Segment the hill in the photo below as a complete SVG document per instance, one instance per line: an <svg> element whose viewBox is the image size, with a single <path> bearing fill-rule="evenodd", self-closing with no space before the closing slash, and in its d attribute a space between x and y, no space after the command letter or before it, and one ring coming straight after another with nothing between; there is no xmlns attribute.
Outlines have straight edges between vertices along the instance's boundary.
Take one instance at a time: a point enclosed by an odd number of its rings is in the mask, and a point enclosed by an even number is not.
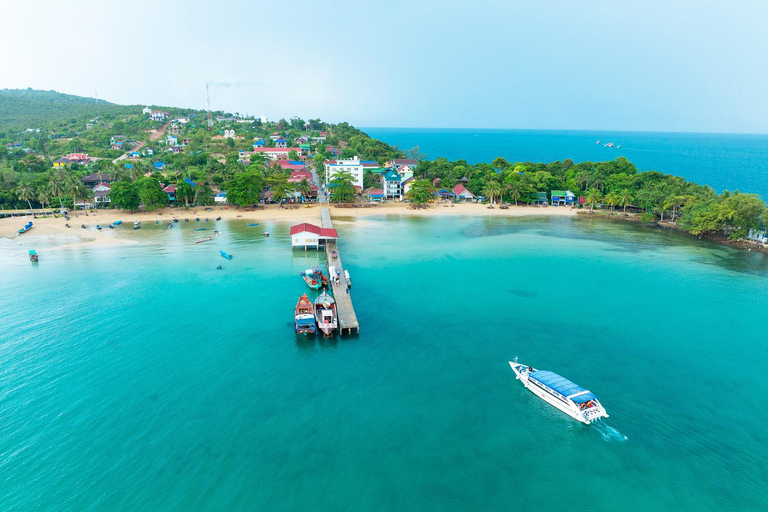
<svg viewBox="0 0 768 512"><path fill-rule="evenodd" d="M56 92L27 89L2 89L0 93L0 126L4 130L12 131L30 128L42 128L49 124L81 117L97 117L97 112L103 114L108 113L119 114L136 108L113 104L107 101Z"/></svg>

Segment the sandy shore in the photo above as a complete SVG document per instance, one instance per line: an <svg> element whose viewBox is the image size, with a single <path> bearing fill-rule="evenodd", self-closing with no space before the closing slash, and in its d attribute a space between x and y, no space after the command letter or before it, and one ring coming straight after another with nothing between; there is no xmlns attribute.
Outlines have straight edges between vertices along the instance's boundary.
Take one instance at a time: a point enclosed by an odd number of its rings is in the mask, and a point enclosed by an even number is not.
<svg viewBox="0 0 768 512"><path fill-rule="evenodd" d="M134 213L118 210L99 210L86 216L84 212L78 211L76 216L73 214L68 222L71 227L67 228L64 218L43 218L21 217L0 219L0 237L10 238L20 236L16 232L29 220L33 220L34 226L28 235L39 236L76 236L83 242L115 241L106 228L112 221L121 220L125 223L163 221L168 222L175 218L192 220L196 217L214 219L220 216L223 220L303 222L320 223L320 209L319 205L280 210L276 205L269 205L264 210L250 211L239 211L231 207L213 207L209 213L205 208L168 208L151 212L140 212ZM377 215L437 216L466 215L510 217L533 216L576 216L576 210L563 207L548 207L510 206L507 210L497 208L491 209L479 204L433 205L429 209L413 210L403 203L386 203L367 208L343 208L331 207L331 217L355 218ZM100 232L93 229L99 223L105 230ZM88 226L88 230L81 230L82 223Z"/></svg>

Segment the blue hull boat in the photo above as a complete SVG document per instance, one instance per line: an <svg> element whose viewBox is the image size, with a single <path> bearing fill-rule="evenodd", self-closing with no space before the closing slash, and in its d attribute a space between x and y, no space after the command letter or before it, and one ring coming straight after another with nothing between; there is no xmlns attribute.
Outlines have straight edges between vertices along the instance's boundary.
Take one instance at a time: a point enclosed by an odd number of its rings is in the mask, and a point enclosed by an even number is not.
<svg viewBox="0 0 768 512"><path fill-rule="evenodd" d="M231 260L233 259L233 255L230 254L222 250L220 250L220 255L226 259Z"/></svg>

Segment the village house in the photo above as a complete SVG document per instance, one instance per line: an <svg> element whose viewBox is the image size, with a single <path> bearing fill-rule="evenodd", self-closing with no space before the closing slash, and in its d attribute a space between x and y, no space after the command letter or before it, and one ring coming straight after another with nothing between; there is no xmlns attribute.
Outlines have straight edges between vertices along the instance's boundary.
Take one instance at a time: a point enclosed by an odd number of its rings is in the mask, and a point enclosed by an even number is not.
<svg viewBox="0 0 768 512"><path fill-rule="evenodd" d="M275 140L275 147L278 148L286 148L287 146L287 141L284 139L279 139Z"/></svg>
<svg viewBox="0 0 768 512"><path fill-rule="evenodd" d="M282 138L282 136L277 132L273 132L273 133L269 138L274 141L275 141Z"/></svg>
<svg viewBox="0 0 768 512"><path fill-rule="evenodd" d="M73 163L76 163L82 165L88 165L91 160L88 154L84 153L71 153L63 157L69 160Z"/></svg>
<svg viewBox="0 0 768 512"><path fill-rule="evenodd" d="M397 171L399 171L401 167L408 165L410 169L415 170L418 166L418 161L414 159L394 159L388 162L387 161L387 166L393 168Z"/></svg>
<svg viewBox="0 0 768 512"><path fill-rule="evenodd" d="M254 147L254 153L260 153L271 160L275 161L280 160L288 160L290 151L293 151L299 154L299 148L260 148Z"/></svg>
<svg viewBox="0 0 768 512"><path fill-rule="evenodd" d="M460 183L453 188L452 191L454 194L458 201L469 202L476 200L476 196L472 192L465 188L463 184Z"/></svg>
<svg viewBox="0 0 768 512"><path fill-rule="evenodd" d="M135 151L131 152L129 154L130 159L131 158L140 158L141 156L141 154L139 152Z"/></svg>
<svg viewBox="0 0 768 512"><path fill-rule="evenodd" d="M530 198L533 204L537 206L548 206L549 203L546 192L536 192L531 194Z"/></svg>
<svg viewBox="0 0 768 512"><path fill-rule="evenodd" d="M102 182L93 187L94 199L94 203L98 208L101 204L105 206L112 202L108 194L111 189L110 184Z"/></svg>
<svg viewBox="0 0 768 512"><path fill-rule="evenodd" d="M71 165L76 162L74 162L64 157L63 157L53 161L53 167L66 167Z"/></svg>
<svg viewBox="0 0 768 512"><path fill-rule="evenodd" d="M176 186L172 184L170 184L164 187L163 188L163 193L164 191L167 195L169 202L175 202L176 200Z"/></svg>
<svg viewBox="0 0 768 512"><path fill-rule="evenodd" d="M152 109L151 108L147 106L142 110L142 114L150 114L152 113Z"/></svg>
<svg viewBox="0 0 768 512"><path fill-rule="evenodd" d="M256 148L263 148L265 145L265 143L263 139L258 139L253 142L253 147Z"/></svg>
<svg viewBox="0 0 768 512"><path fill-rule="evenodd" d="M114 181L111 174L107 173L100 173L96 172L87 175L80 179L85 186L92 188L100 184L109 184Z"/></svg>
<svg viewBox="0 0 768 512"><path fill-rule="evenodd" d="M234 139L236 138L234 129L225 129L224 132L224 138L230 138Z"/></svg>
<svg viewBox="0 0 768 512"><path fill-rule="evenodd" d="M149 116L152 120L161 121L169 117L169 116L168 112L160 111L152 111Z"/></svg>
<svg viewBox="0 0 768 512"><path fill-rule="evenodd" d="M311 182L312 179L310 171L305 171L306 167L305 162L296 161L284 160L280 160L276 163L284 170L297 171L303 171L309 173L309 178Z"/></svg>
<svg viewBox="0 0 768 512"><path fill-rule="evenodd" d="M308 223L302 223L291 227L290 232L292 248L310 248L319 249L325 246L328 242L337 240L338 234L335 229L328 228L324 228Z"/></svg>
<svg viewBox="0 0 768 512"><path fill-rule="evenodd" d="M384 202L384 190L382 189L370 188L365 191L365 195L367 196L369 202Z"/></svg>
<svg viewBox="0 0 768 512"><path fill-rule="evenodd" d="M363 168L362 164L357 156L350 159L329 160L324 162L325 168L325 179L326 183L330 183L336 173L343 171L349 172L353 178L353 184L362 190L363 182Z"/></svg>
<svg viewBox="0 0 768 512"><path fill-rule="evenodd" d="M238 154L238 162L243 163L249 164L251 160L251 155L252 153L245 151L239 151Z"/></svg>
<svg viewBox="0 0 768 512"><path fill-rule="evenodd" d="M402 184L403 192L403 196L406 197L411 188L412 185L415 180L416 179L412 177L407 179L403 180Z"/></svg>
<svg viewBox="0 0 768 512"><path fill-rule="evenodd" d="M384 174L384 195L386 199L395 199L402 200L402 178L396 171L391 170Z"/></svg>
<svg viewBox="0 0 768 512"><path fill-rule="evenodd" d="M575 194L570 191L552 190L550 194L551 200L551 205L556 206L576 206L576 198Z"/></svg>
<svg viewBox="0 0 768 512"><path fill-rule="evenodd" d="M299 149L300 149L302 155L308 155L311 151L311 145L307 143L303 143L299 145Z"/></svg>
<svg viewBox="0 0 768 512"><path fill-rule="evenodd" d="M408 165L402 165L397 171L401 176L404 180L410 178L414 176L414 171L412 167Z"/></svg>

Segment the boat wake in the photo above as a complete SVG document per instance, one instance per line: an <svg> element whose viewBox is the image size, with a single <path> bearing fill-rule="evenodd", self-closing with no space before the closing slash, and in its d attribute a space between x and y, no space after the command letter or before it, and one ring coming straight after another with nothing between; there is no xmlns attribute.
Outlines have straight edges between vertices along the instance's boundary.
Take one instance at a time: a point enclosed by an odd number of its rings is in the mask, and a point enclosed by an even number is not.
<svg viewBox="0 0 768 512"><path fill-rule="evenodd" d="M591 425L602 437L606 441L617 441L622 442L628 440L628 438L622 434L615 428L610 426L606 423L601 418L592 422Z"/></svg>

